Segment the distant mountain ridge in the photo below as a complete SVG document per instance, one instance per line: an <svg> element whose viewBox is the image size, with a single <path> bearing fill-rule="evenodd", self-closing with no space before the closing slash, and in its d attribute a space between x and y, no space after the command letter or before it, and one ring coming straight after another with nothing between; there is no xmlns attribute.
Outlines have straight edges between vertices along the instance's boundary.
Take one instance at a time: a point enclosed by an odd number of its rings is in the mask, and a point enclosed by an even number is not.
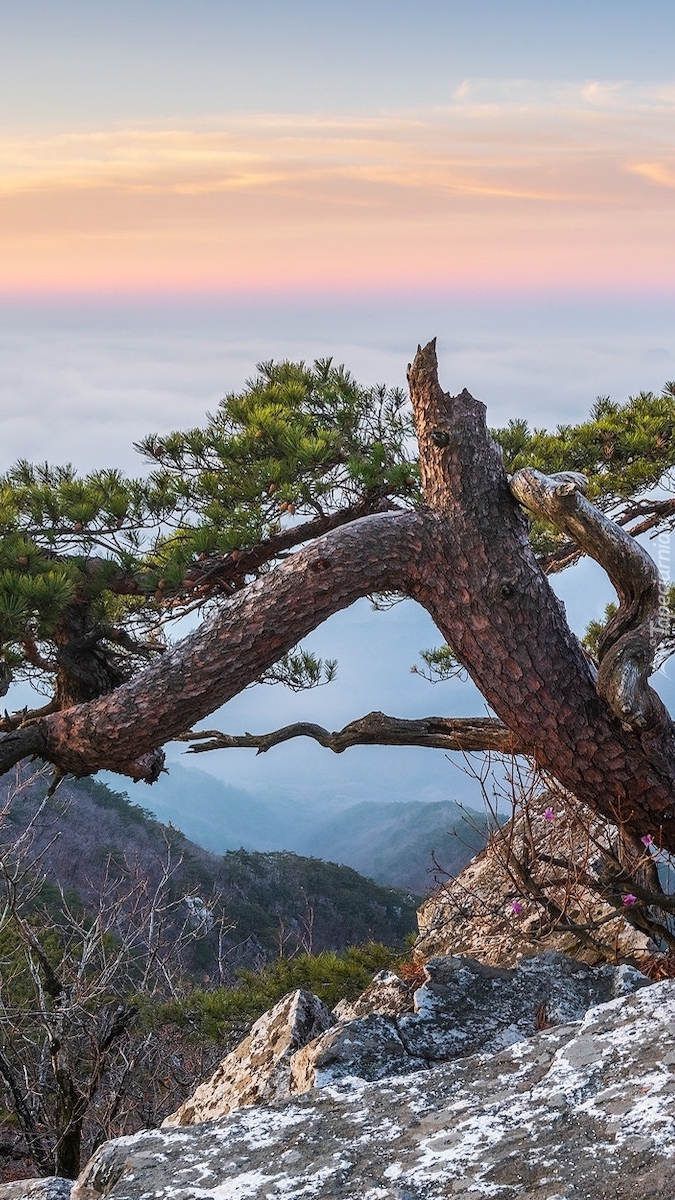
<svg viewBox="0 0 675 1200"><path fill-rule="evenodd" d="M485 815L465 810L453 802L408 802L353 805L320 825L304 844L306 852L322 856L330 850L331 857L380 882L408 888L418 893L428 894L445 878L456 875L485 844L487 829Z"/></svg>
<svg viewBox="0 0 675 1200"><path fill-rule="evenodd" d="M316 796L309 788L298 795L271 793L254 795L224 782L209 773L174 762L152 789L141 790L142 801L162 821L174 824L200 845L220 854L241 848L262 852L282 850L344 864L384 886L402 887L427 895L446 874L456 875L485 843L487 832L486 816L449 800L436 801L402 800L372 802L327 794L318 781ZM113 787L120 784L113 776L105 777Z"/></svg>

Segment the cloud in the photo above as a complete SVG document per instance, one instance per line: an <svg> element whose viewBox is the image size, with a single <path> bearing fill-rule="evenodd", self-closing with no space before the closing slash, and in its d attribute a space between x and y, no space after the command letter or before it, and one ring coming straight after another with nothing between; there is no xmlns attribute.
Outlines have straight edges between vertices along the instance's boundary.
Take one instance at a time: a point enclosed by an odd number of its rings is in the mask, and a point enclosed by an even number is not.
<svg viewBox="0 0 675 1200"><path fill-rule="evenodd" d="M347 116L336 114L263 114L214 117L186 126L139 126L0 137L0 239L4 288L233 287L247 280L253 287L302 283L416 282L477 279L489 283L583 282L595 277L654 280L675 257L675 235L660 209L652 185L673 188L673 171L668 163L675 95L669 88L633 89L624 84L535 85L527 81L465 81L447 107ZM650 218L651 233L634 220L637 211Z"/></svg>
<svg viewBox="0 0 675 1200"><path fill-rule="evenodd" d="M628 168L632 173L644 177L650 182L669 189L675 189L675 166L668 166L661 163L637 163L635 164L630 164Z"/></svg>

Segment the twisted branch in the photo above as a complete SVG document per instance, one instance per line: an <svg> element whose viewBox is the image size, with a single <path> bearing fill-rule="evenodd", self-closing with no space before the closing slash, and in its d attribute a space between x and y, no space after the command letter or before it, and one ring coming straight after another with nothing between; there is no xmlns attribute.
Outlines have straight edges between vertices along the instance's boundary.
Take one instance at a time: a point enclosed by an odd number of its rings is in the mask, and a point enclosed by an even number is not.
<svg viewBox="0 0 675 1200"><path fill-rule="evenodd" d="M599 665L596 688L626 729L650 730L669 718L660 699L648 683L657 647L669 630L661 609L659 572L650 555L628 534L586 499L587 478L571 471L548 476L530 467L517 471L510 481L511 492L526 508L549 521L566 534L605 569L617 593L620 602L618 611L607 624L601 635L598 654Z"/></svg>
<svg viewBox="0 0 675 1200"><path fill-rule="evenodd" d="M399 719L380 712L372 712L335 732L330 732L317 724L301 722L291 724L266 734L231 735L213 730L187 732L175 740L191 742L188 753L197 753L226 748L254 749L260 754L283 742L302 736L313 738L323 746L338 754L354 745L410 745L443 749L450 751L491 751L508 755L524 752L519 740L497 718L453 718L431 717L414 720Z"/></svg>

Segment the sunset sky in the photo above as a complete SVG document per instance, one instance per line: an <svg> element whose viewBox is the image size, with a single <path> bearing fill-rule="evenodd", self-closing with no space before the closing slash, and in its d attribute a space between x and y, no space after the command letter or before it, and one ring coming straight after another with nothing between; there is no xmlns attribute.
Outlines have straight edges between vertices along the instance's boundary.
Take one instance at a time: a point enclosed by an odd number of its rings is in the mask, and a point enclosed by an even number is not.
<svg viewBox="0 0 675 1200"><path fill-rule="evenodd" d="M107 2L101 0L0 3L0 289L5 295L59 293L221 293L373 289L670 289L675 269L675 78L675 7L669 2L628 3L485 0L476 3L374 0L334 5L292 0Z"/></svg>
<svg viewBox="0 0 675 1200"><path fill-rule="evenodd" d="M239 387L261 359L334 355L367 383L401 384L416 343L438 334L442 384L454 392L466 386L487 404L492 425L522 415L538 426L583 418L598 392L620 398L675 378L675 9L674 0L340 0L4 0L0 2L0 470L19 457L141 469L131 444L146 433L198 423L228 389ZM228 728L262 728L307 716L335 727L375 707L412 716L432 711L480 712L480 697L453 687L442 696L408 673L418 649L438 639L425 615L409 604L373 620L365 601L315 634L315 648L342 660L337 684L307 698L254 688L217 717ZM444 755L365 748L337 759L316 748L288 746L260 759L207 757L198 764L252 788L317 772L340 788L444 790L449 775ZM589 565L581 582L560 581L575 629L601 612L612 591Z"/></svg>

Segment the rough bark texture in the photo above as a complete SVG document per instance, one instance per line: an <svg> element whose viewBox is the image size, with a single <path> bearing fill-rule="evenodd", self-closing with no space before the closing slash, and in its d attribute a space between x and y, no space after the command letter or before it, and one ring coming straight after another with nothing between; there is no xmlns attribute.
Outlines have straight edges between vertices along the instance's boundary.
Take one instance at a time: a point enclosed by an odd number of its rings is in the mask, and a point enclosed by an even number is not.
<svg viewBox="0 0 675 1200"><path fill-rule="evenodd" d="M219 614L127 684L93 702L47 716L35 726L0 739L0 769L27 753L40 753L74 775L83 775L103 767L122 772L165 742L181 734L241 690L323 620L367 593L396 590L421 602L516 743L581 800L642 835L647 832L675 850L673 726L665 712L655 726L628 730L596 689L595 672L567 624L564 612L530 550L525 516L509 488L499 452L488 435L484 406L466 392L451 398L438 383L435 344L419 349L408 375L416 418L426 509L414 512L369 515L323 536L232 597Z"/></svg>
<svg viewBox="0 0 675 1200"><path fill-rule="evenodd" d="M66 709L42 720L38 727L46 758L79 777L102 768L125 772L133 762L135 777L141 777L138 760L191 726L245 688L304 635L331 615L365 594L399 587L415 561L427 556L425 517L415 512L368 516L319 539L234 596L221 611L129 683L91 703ZM12 742L0 739L0 765L6 769L16 757L22 731L17 731Z"/></svg>
<svg viewBox="0 0 675 1200"><path fill-rule="evenodd" d="M566 622L563 607L552 592L530 549L524 516L511 495L499 452L486 431L485 408L465 391L453 399L442 392L437 377L434 343L419 351L408 375L416 418L425 496L437 515L435 563L454 564L453 581L445 571L431 570L411 592L428 610L495 712L542 765L583 801L638 830L662 831L663 843L675 844L673 813L673 772L670 762L650 752L634 732L625 730L596 690L593 670ZM670 721L660 740L673 739Z"/></svg>

